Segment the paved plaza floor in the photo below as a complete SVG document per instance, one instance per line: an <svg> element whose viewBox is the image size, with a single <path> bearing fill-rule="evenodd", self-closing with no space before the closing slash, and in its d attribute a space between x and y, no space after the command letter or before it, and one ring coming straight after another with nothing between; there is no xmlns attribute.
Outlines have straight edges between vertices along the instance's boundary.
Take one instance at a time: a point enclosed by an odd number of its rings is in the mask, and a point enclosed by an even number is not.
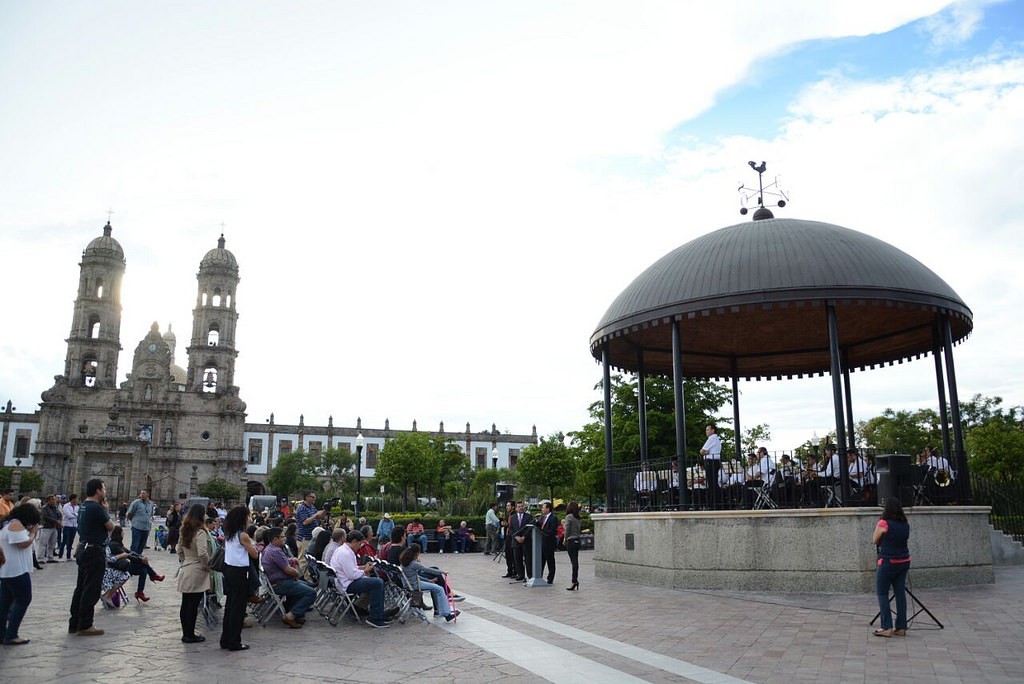
<svg viewBox="0 0 1024 684"><path fill-rule="evenodd" d="M179 595L172 580L177 559L165 553L150 553L155 567L169 579L146 587L152 601L112 611L98 609L96 624L107 631L101 638L67 635L67 609L74 586L76 566L72 563L49 564L33 575L34 599L20 632L32 642L24 646L0 646L0 682L275 682L292 681L357 682L641 682L1024 682L1024 567L997 567L995 585L914 591L945 628L941 630L922 613L905 638L874 638L868 624L878 609L873 595L810 594L797 587L789 594L712 591L674 591L594 578L593 552L582 551L580 592L568 592L568 561L564 552L557 555L558 575L552 588L528 588L500 579L505 565L480 554L429 556L425 561L449 570L457 591L467 596L457 623L409 621L382 631L345 622L334 628L312 612L304 629L294 631L277 621L243 631L250 650L233 654L217 648L217 626L204 644L182 645L178 620Z"/></svg>

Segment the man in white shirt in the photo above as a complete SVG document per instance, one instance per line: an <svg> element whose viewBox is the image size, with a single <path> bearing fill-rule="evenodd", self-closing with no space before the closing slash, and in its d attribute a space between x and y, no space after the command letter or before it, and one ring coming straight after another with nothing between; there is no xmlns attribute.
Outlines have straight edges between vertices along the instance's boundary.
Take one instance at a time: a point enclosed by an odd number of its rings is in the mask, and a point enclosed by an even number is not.
<svg viewBox="0 0 1024 684"><path fill-rule="evenodd" d="M346 543L341 544L330 560L330 566L335 572L339 591L355 594L370 593L370 616L366 623L375 628L387 628L391 623L383 617L384 599L383 580L373 575L373 562L367 562L362 568L357 564L356 551L364 539L359 531L348 532Z"/></svg>
<svg viewBox="0 0 1024 684"><path fill-rule="evenodd" d="M63 532L57 554L58 560L65 556L64 550L67 549L66 558L69 561L72 557L72 550L78 527L78 518L79 502L77 494L71 494L69 500L62 507L62 520Z"/></svg>
<svg viewBox="0 0 1024 684"><path fill-rule="evenodd" d="M846 452L847 457L849 478L852 486L862 490L867 482L867 464L859 454L858 450L854 448L849 448Z"/></svg>
<svg viewBox="0 0 1024 684"><path fill-rule="evenodd" d="M641 464L641 468L636 474L634 478L634 488L638 495L638 509L642 511L651 510L652 497L657 488L657 477L656 473L650 470L649 464L646 461Z"/></svg>
<svg viewBox="0 0 1024 684"><path fill-rule="evenodd" d="M718 474L721 468L721 453L722 445L714 424L708 424L706 428L706 441L700 450L700 454L704 457L705 479L709 486L709 505L711 509L719 508L721 501L721 491L718 484L719 483Z"/></svg>

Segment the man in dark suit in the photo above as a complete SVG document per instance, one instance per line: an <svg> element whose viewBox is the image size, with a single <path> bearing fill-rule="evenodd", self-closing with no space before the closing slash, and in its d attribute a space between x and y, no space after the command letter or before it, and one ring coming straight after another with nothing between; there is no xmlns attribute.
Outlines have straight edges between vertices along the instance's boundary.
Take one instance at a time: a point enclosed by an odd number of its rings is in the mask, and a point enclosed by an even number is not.
<svg viewBox="0 0 1024 684"><path fill-rule="evenodd" d="M552 504L548 502L543 502L540 521L537 527L541 534L541 546L542 560L541 573L543 576L545 565L547 568L547 583L552 585L555 574L555 552L557 544L557 537L558 519L554 514Z"/></svg>
<svg viewBox="0 0 1024 684"><path fill-rule="evenodd" d="M528 578L532 578L532 553L530 545L530 534L533 528L523 529L533 523L533 518L525 509L525 503L521 501L516 503L516 509L509 522L509 529L513 538L514 548L514 564L516 573L515 580L524 581Z"/></svg>

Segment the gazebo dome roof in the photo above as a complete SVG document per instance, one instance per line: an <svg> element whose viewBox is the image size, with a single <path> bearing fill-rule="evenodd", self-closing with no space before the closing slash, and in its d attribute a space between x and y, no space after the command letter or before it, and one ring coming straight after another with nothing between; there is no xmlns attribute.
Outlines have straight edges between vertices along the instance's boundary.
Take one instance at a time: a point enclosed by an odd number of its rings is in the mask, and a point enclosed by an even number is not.
<svg viewBox="0 0 1024 684"><path fill-rule="evenodd" d="M773 218L730 226L704 235L673 250L646 269L613 301L591 337L591 351L598 359L606 342L611 365L628 370L638 369L637 351L644 348L644 368L651 373L671 373L671 321L681 321L682 372L689 377L756 377L821 373L830 370L825 304L835 302L840 345L850 369L901 360L933 351L935 311L949 314L954 342L963 338L972 330L972 313L953 289L922 263L882 240L836 225L813 221Z"/></svg>

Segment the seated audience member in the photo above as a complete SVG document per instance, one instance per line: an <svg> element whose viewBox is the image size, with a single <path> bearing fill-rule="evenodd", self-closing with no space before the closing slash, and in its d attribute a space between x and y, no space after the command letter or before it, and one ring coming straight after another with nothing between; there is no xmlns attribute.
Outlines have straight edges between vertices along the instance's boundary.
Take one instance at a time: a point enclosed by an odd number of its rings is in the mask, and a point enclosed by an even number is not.
<svg viewBox="0 0 1024 684"><path fill-rule="evenodd" d="M311 542L306 549L306 554L311 555L317 560L322 560L323 552L332 537L332 533L323 528L318 527L313 530Z"/></svg>
<svg viewBox="0 0 1024 684"><path fill-rule="evenodd" d="M455 529L455 553L465 553L471 550L472 546L475 542L475 538L472 529L468 528L466 521L461 521L459 527Z"/></svg>
<svg viewBox="0 0 1024 684"><path fill-rule="evenodd" d="M370 616L366 624L376 628L385 628L390 626L390 622L384 618L384 581L376 576L372 561L361 567L357 564L356 551L363 540L362 533L354 531L347 534L346 540L332 556L330 565L336 574L337 590L353 594L370 594Z"/></svg>
<svg viewBox="0 0 1024 684"><path fill-rule="evenodd" d="M398 565L401 552L405 549L407 537L405 530L400 527L396 527L392 530L391 541L383 545L379 552L379 557L384 559L393 564Z"/></svg>
<svg viewBox="0 0 1024 684"><path fill-rule="evenodd" d="M293 629L301 628L305 621L305 615L315 599L316 590L308 584L300 580L297 560L287 558L284 553L285 535L282 528L271 528L267 535L270 543L263 552L261 560L263 569L276 594L285 598L284 604L287 612L281 620Z"/></svg>
<svg viewBox="0 0 1024 684"><path fill-rule="evenodd" d="M442 571L424 566L418 559L421 551L419 545L414 543L403 551L400 558L400 564L411 588L428 591L431 595L434 614L442 616L449 622L460 613L451 609L446 590L443 585L444 575ZM420 579L428 576L441 580L441 584L431 581L420 582Z"/></svg>
<svg viewBox="0 0 1024 684"><path fill-rule="evenodd" d="M286 547L290 553L291 558L292 557L298 558L298 544L296 536L298 524L293 521L286 526Z"/></svg>
<svg viewBox="0 0 1024 684"><path fill-rule="evenodd" d="M321 560L328 565L333 554L344 541L347 535L346 531L340 528L337 528L332 532L331 541L325 548Z"/></svg>
<svg viewBox="0 0 1024 684"><path fill-rule="evenodd" d="M453 531L452 527L448 524L444 518L440 518L436 530L436 536L439 546L439 553L443 553L446 551L452 552L453 548L453 542L452 535Z"/></svg>
<svg viewBox="0 0 1024 684"><path fill-rule="evenodd" d="M417 516L406 527L407 540L409 544L414 543L418 543L424 551L428 548L428 540L425 534L424 527Z"/></svg>
<svg viewBox="0 0 1024 684"><path fill-rule="evenodd" d="M358 558L364 560L371 557L376 558L377 554L376 545L372 529L369 525L363 525L359 531L364 538L356 552Z"/></svg>
<svg viewBox="0 0 1024 684"><path fill-rule="evenodd" d="M147 557L132 553L123 546L123 528L115 526L110 535L108 546L112 557L116 560L126 559L129 561L128 568L128 573L139 577L137 590L134 598L147 603L150 599L144 592L147 577L156 582L163 582L165 577L157 573L150 565Z"/></svg>

